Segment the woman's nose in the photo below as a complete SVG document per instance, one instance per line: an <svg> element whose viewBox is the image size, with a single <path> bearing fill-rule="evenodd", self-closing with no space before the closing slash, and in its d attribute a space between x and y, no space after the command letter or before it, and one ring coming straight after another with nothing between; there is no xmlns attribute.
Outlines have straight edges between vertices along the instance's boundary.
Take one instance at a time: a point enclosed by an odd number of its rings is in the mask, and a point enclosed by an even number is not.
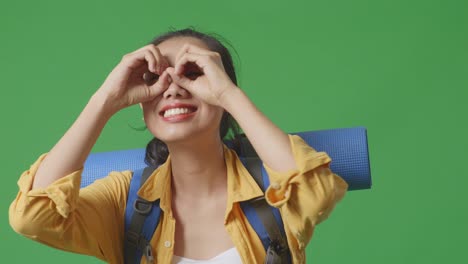
<svg viewBox="0 0 468 264"><path fill-rule="evenodd" d="M180 98L185 99L190 98L191 94L185 89L173 82L172 81L169 85L168 89L165 91L164 91L163 95L165 99L168 99L173 98L171 99Z"/></svg>

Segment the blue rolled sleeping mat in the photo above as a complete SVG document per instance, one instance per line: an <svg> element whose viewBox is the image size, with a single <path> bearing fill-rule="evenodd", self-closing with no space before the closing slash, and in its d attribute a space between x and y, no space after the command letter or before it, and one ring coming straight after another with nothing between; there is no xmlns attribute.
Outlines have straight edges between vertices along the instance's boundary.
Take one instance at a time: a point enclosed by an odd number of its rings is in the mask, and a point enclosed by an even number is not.
<svg viewBox="0 0 468 264"><path fill-rule="evenodd" d="M343 128L326 130L291 133L298 135L316 150L325 152L331 157L332 161L330 165L331 170L336 174L342 177L349 185L348 190L352 190L367 189L371 188L371 179L369 157L367 139L367 130L363 127L355 127L353 128ZM145 148L122 150L109 152L91 153L85 162L82 177L81 187L85 187L93 182L97 179L105 177L112 171L122 171L129 170L133 171L147 166L144 161L145 153ZM229 146L230 142L225 142Z"/></svg>

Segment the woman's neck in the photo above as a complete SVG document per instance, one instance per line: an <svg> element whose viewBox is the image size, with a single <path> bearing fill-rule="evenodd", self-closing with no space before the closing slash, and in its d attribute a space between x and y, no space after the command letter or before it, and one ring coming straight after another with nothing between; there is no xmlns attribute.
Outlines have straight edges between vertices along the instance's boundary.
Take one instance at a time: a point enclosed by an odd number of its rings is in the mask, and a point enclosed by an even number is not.
<svg viewBox="0 0 468 264"><path fill-rule="evenodd" d="M216 140L208 141L199 140L188 143L180 143L168 144L171 159L172 179L172 185L173 195L179 196L180 198L185 197L192 199L195 197L202 199L208 199L221 193L226 192L227 184L227 171L224 156L223 142L218 137Z"/></svg>

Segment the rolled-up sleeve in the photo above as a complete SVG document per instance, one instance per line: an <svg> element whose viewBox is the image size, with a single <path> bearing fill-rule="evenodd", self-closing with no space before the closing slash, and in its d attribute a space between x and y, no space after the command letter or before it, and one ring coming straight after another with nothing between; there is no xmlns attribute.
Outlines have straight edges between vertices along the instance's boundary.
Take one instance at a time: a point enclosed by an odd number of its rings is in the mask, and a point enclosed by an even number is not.
<svg viewBox="0 0 468 264"><path fill-rule="evenodd" d="M272 206L279 208L284 220L285 228L288 238L288 242L296 245L299 249L303 249L311 239L315 226L327 218L336 205L344 196L348 188L348 184L339 176L335 174L330 170L329 165L332 159L324 152L317 152L311 147L300 137L295 135L289 135L293 155L296 162L296 169L286 172L278 172L273 170L264 164L266 170L270 178L270 185L266 191L265 196L268 203Z"/></svg>
<svg viewBox="0 0 468 264"><path fill-rule="evenodd" d="M124 213L128 187L132 172L113 172L107 177L96 181L85 188L80 189L81 176L83 168L73 172L55 181L47 187L31 190L35 175L39 166L47 154L43 154L29 169L23 173L18 181L19 191L9 209L9 218L10 224L15 231L29 238L53 247L72 252L94 256L111 263L118 263L122 260L123 226Z"/></svg>

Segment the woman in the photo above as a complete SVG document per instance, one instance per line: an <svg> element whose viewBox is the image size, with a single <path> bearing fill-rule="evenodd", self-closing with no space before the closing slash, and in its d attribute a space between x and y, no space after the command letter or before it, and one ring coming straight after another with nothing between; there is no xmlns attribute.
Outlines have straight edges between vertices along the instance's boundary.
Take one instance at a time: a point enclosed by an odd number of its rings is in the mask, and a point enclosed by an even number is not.
<svg viewBox="0 0 468 264"><path fill-rule="evenodd" d="M110 263L123 263L123 231L125 206L132 171L115 172L83 189L79 189L83 164L107 121L119 110L135 104L141 104L146 125L155 138L147 147L147 161L155 165L163 163L150 177L137 193L151 202L160 199L160 206L163 213L156 231L150 243L158 263L181 263L198 260L190 263L262 263L265 258L265 249L240 209L239 202L249 200L264 195L270 205L279 208L282 216L293 263L305 263L305 248L312 236L315 226L328 217L335 205L344 195L348 186L344 180L329 170L330 159L326 153L315 151L298 137L285 134L260 112L242 91L237 87L233 64L227 49L216 38L188 29L167 33L153 40L151 44L125 55L92 97L76 121L49 153L43 154L19 179L19 193L10 208L10 223L16 232L50 246L73 252L92 255ZM263 193L233 151L224 145L222 139L227 132L226 125L232 117L237 121L263 162L271 181L270 187ZM148 76L160 76L151 83Z"/></svg>

